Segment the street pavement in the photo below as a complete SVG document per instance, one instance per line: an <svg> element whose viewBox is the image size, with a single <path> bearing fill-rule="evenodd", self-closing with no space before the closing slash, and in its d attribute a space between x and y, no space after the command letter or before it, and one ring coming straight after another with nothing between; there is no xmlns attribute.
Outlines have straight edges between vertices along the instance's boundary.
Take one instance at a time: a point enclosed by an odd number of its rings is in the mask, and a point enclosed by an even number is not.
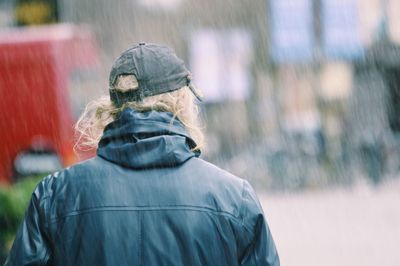
<svg viewBox="0 0 400 266"><path fill-rule="evenodd" d="M365 182L359 182L351 188L338 188L325 190L278 194L259 194L261 203L263 207L280 255L282 266L400 266L400 178L393 179L378 187L373 187Z"/></svg>

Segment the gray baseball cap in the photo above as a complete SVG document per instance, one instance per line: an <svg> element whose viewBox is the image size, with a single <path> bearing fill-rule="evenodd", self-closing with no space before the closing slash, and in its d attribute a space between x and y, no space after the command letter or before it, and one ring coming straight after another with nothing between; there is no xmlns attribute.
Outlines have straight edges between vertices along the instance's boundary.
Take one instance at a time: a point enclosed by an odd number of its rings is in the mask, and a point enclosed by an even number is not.
<svg viewBox="0 0 400 266"><path fill-rule="evenodd" d="M113 103L118 107L129 101L139 101L146 97L174 91L179 89L185 86L189 87L198 100L202 100L201 93L195 89L192 83L192 78L191 74L186 67L183 61L175 53L172 49L164 45L145 43L140 43L123 52L116 60L111 68L109 80L109 87L110 97ZM115 83L119 75L134 75L138 82L138 88L136 89L123 92L114 88Z"/></svg>

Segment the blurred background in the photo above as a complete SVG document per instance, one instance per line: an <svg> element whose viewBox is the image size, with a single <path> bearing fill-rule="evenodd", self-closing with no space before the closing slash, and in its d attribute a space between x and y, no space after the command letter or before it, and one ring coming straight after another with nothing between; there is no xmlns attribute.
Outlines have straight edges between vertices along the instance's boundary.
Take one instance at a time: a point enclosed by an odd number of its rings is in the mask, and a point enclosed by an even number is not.
<svg viewBox="0 0 400 266"><path fill-rule="evenodd" d="M400 265L400 178L400 0L252 0L248 2L228 0L123 0L119 1L97 0L0 0L0 263L7 253L34 186L45 174L92 156L94 151L74 153L73 125L87 102L107 93L108 75L112 62L126 48L140 41L162 43L172 46L192 71L195 83L205 96L205 102L201 104L207 143L203 153L204 158L251 182L258 192L284 265Z"/></svg>

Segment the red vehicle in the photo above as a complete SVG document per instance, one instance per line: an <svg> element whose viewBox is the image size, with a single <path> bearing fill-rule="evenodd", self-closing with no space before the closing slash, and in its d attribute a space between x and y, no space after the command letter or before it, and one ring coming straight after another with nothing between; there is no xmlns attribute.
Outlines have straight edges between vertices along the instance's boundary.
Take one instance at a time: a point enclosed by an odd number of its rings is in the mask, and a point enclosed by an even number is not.
<svg viewBox="0 0 400 266"><path fill-rule="evenodd" d="M94 39L87 29L67 24L58 24L58 25L23 28L15 28L0 32L0 183L12 182L14 177L51 171L76 162L76 157L73 150L73 122L69 91L69 81L71 72L77 68L94 67L97 62L97 56Z"/></svg>

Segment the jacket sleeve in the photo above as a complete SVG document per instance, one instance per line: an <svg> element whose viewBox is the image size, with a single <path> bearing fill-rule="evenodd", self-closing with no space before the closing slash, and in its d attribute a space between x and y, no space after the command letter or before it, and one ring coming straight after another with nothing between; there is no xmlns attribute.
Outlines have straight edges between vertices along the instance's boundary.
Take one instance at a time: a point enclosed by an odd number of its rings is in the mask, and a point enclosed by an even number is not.
<svg viewBox="0 0 400 266"><path fill-rule="evenodd" d="M43 184L39 184L32 195L30 202L23 221L20 226L10 252L4 265L6 266L11 265L48 265L50 252L48 240L45 231L45 216L43 210L43 206L40 199L42 195L43 190L39 187Z"/></svg>
<svg viewBox="0 0 400 266"><path fill-rule="evenodd" d="M246 181L244 181L244 185L242 198L243 202L242 206L243 224L245 237L243 238L246 243L243 245L246 247L240 260L240 265L247 266L253 265L262 266L279 266L280 262L276 247L263 212L262 208L254 191L250 184Z"/></svg>

